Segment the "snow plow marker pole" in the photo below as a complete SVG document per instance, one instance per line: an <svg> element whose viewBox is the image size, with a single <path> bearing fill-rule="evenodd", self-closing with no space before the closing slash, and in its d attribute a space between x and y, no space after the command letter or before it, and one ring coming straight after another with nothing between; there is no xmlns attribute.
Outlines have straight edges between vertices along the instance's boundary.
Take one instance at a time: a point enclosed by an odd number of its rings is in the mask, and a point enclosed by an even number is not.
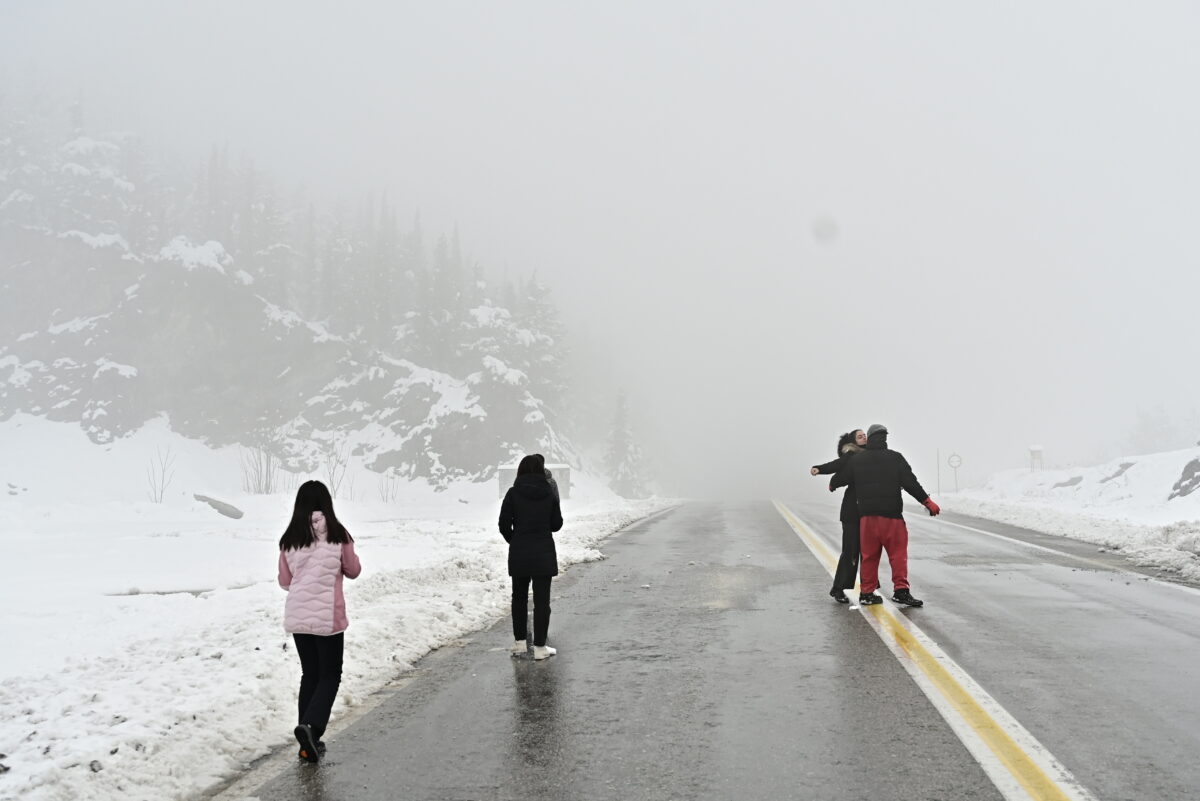
<svg viewBox="0 0 1200 801"><path fill-rule="evenodd" d="M862 607L862 614L953 730L1007 801L1097 801L1049 751L908 618L898 614L890 603ZM835 563L831 548L789 509L778 501L773 501L776 509L818 560L832 575Z"/></svg>

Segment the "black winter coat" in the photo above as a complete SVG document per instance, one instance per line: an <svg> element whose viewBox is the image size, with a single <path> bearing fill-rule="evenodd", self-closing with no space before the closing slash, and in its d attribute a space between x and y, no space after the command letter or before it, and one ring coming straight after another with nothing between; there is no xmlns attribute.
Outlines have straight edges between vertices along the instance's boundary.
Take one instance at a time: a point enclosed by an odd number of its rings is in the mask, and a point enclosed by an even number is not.
<svg viewBox="0 0 1200 801"><path fill-rule="evenodd" d="M852 522L856 523L859 519L859 514L857 506L857 495L854 485L849 485L845 490L841 506L839 518L841 522ZM820 465L815 465L819 475L834 475L841 471L849 460L855 456L859 451L853 450L844 453L833 461Z"/></svg>
<svg viewBox="0 0 1200 801"><path fill-rule="evenodd" d="M930 497L917 480L909 464L902 454L887 448L886 433L879 433L869 438L865 450L846 462L831 481L830 487L848 486L856 491L859 517L874 516L902 519L903 502L900 491L906 492L919 502L923 503Z"/></svg>
<svg viewBox="0 0 1200 801"><path fill-rule="evenodd" d="M529 474L518 477L506 494L502 504L498 523L500 532L509 544L508 568L510 576L548 577L558 575L557 553L552 533L562 529L563 522L559 500L545 476Z"/></svg>

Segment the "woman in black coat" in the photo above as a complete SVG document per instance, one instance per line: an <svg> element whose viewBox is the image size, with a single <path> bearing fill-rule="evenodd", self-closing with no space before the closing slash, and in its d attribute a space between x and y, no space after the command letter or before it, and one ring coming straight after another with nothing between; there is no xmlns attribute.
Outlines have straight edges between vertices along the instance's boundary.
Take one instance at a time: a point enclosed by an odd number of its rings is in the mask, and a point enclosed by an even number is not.
<svg viewBox="0 0 1200 801"><path fill-rule="evenodd" d="M842 548L830 594L838 603L849 603L844 591L854 587L857 575L860 552L860 521L855 490L853 486L849 486L845 491L839 516L842 524ZM867 438L864 431L857 430L840 435L837 446L838 459L824 464L813 466L810 471L812 475L835 474L852 458L865 447Z"/></svg>
<svg viewBox="0 0 1200 801"><path fill-rule="evenodd" d="M551 578L559 573L553 533L561 529L563 522L558 494L552 486L546 470L544 457L538 454L524 456L519 464L514 484L507 492L502 503L499 519L499 531L509 544L508 568L512 581L512 613L515 642L511 652L516 656L527 652L527 610L529 586L532 581L534 598L534 639L533 658L540 661L554 655L557 650L546 645L551 608L549 599Z"/></svg>

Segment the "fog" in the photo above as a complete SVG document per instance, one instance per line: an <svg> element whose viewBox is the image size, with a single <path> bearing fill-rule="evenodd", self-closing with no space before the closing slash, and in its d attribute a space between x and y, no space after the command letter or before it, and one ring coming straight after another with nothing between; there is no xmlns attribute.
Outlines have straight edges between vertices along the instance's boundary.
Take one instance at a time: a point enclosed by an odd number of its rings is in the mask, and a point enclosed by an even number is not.
<svg viewBox="0 0 1200 801"><path fill-rule="evenodd" d="M1028 463L1028 444L1042 444L1049 465L1120 455L1142 409L1162 410L1178 428L1180 448L1200 440L1194 302L1200 287L1199 10L1189 3L881 3L408 4L44 2L0 6L0 86L9 92L59 91L82 97L94 125L139 131L154 148L198 160L220 143L325 199L384 190L403 219L417 213L431 230L459 230L465 250L491 275L537 270L564 309L580 392L600 397L626 388L637 430L667 492L731 496L764 495L806 482L808 465L832 458L837 433L881 421L930 491L937 487L935 455L962 454L962 482Z"/></svg>

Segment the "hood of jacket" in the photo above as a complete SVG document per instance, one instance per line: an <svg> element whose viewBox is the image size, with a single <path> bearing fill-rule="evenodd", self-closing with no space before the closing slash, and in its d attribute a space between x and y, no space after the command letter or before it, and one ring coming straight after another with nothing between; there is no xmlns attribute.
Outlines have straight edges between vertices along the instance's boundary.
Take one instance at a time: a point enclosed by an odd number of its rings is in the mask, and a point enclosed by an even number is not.
<svg viewBox="0 0 1200 801"><path fill-rule="evenodd" d="M526 474L516 478L512 488L523 497L532 500L538 500L548 497L552 491L548 480L544 475Z"/></svg>
<svg viewBox="0 0 1200 801"><path fill-rule="evenodd" d="M839 455L843 455L848 454L861 452L862 448L855 443L851 442L842 446L841 451Z"/></svg>

